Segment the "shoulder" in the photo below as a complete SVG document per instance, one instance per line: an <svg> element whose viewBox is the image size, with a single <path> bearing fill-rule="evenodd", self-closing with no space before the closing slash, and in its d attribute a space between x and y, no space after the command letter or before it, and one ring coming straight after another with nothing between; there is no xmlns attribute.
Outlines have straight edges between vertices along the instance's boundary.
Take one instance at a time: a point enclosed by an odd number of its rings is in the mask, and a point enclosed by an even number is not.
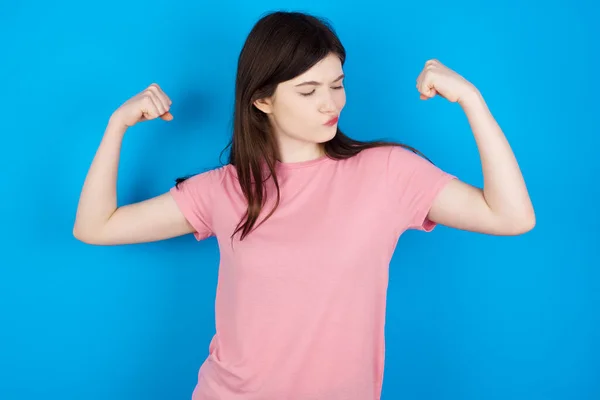
<svg viewBox="0 0 600 400"><path fill-rule="evenodd" d="M377 169L385 165L391 150L391 146L378 146L376 147L370 147L362 150L356 154L346 159L339 160L344 166L361 169L366 168Z"/></svg>
<svg viewBox="0 0 600 400"><path fill-rule="evenodd" d="M442 179L446 179L449 175L417 150L407 146L396 144L383 146L364 150L360 156L361 163L365 165L370 172L379 174L382 180L384 180L404 188L408 185L414 187L418 187L423 184L427 185Z"/></svg>
<svg viewBox="0 0 600 400"><path fill-rule="evenodd" d="M394 164L397 166L411 168L428 168L433 166L433 163L425 157L425 155L421 154L416 150L407 147L401 146L391 146L389 149L387 161L389 166L393 166L389 164Z"/></svg>
<svg viewBox="0 0 600 400"><path fill-rule="evenodd" d="M231 169L236 170L229 163L227 165L216 167L191 175L189 175L177 180L176 184L173 188L173 190L185 190L195 192L199 190L206 191L213 191L222 186L225 179L231 175Z"/></svg>
<svg viewBox="0 0 600 400"><path fill-rule="evenodd" d="M191 175L189 175L184 178L186 182L194 183L204 181L222 181L231 171L231 169L236 170L229 164L218 167L211 168Z"/></svg>
<svg viewBox="0 0 600 400"><path fill-rule="evenodd" d="M357 157L365 161L374 162L384 160L387 158L393 146L389 145L390 146L380 146L368 148L360 152Z"/></svg>
<svg viewBox="0 0 600 400"><path fill-rule="evenodd" d="M409 148L401 145L393 144L374 147L363 150L353 158L355 163L358 165L378 170L384 173L388 172L392 169L410 169L416 167L422 167L432 163L426 158Z"/></svg>

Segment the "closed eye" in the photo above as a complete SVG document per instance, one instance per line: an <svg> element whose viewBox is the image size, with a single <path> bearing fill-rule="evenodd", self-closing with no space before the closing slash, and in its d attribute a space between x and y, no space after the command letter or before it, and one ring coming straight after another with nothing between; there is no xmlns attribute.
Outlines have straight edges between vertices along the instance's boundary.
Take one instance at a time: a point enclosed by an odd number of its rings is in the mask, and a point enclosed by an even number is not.
<svg viewBox="0 0 600 400"><path fill-rule="evenodd" d="M300 93L301 95L307 97L305 96L309 96L313 94L314 94L316 89L314 89L310 92L306 93ZM332 87L332 89L337 90L339 90L343 88L345 86L343 86L339 85L341 86Z"/></svg>

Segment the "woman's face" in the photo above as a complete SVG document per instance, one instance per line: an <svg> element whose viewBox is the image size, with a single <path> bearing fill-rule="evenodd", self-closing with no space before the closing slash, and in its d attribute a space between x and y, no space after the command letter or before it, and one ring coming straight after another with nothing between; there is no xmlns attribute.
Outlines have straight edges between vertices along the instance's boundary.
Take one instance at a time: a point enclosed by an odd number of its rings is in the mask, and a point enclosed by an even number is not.
<svg viewBox="0 0 600 400"><path fill-rule="evenodd" d="M267 114L272 125L281 149L282 153L290 155L305 151L305 149L317 146L332 139L335 135L337 130L337 118L345 105L346 99L345 90L343 86L343 69L339 58L332 54L322 60L307 71L294 79L280 83L272 97L255 102L256 107Z"/></svg>

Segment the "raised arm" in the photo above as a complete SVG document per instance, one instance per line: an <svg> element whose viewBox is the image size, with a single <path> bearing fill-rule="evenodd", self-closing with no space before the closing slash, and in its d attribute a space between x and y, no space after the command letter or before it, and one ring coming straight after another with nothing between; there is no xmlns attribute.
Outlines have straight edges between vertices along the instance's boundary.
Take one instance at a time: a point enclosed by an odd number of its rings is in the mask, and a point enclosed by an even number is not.
<svg viewBox="0 0 600 400"><path fill-rule="evenodd" d="M76 238L86 243L100 245L109 245L126 244L156 241L194 232L194 230L180 210L169 192L141 202L118 207L116 194L117 174L123 137L128 128L139 122L160 118L169 122L173 118L170 112L171 101L158 85L154 84L127 101L111 116L103 137L86 177L80 196L73 233Z"/></svg>
<svg viewBox="0 0 600 400"><path fill-rule="evenodd" d="M474 86L459 75L436 60L430 60L426 64L417 81L417 88L423 101L438 95L450 101L459 103L465 112L473 132L479 150L485 186L481 189L458 180L453 180L448 183L435 199L427 217L434 222L459 229L497 235L517 235L530 231L535 225L535 215L533 206L517 161L505 136L495 120L478 90Z"/></svg>

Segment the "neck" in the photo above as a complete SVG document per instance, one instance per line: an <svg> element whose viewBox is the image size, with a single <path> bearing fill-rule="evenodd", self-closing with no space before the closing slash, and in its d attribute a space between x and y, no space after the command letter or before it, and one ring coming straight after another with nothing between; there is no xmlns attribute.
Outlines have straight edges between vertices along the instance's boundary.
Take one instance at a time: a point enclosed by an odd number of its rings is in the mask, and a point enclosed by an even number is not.
<svg viewBox="0 0 600 400"><path fill-rule="evenodd" d="M295 163L309 161L317 159L325 155L324 147L322 144L314 143L304 143L302 144L296 143L293 145L284 146L280 145L279 149L280 155L279 163Z"/></svg>

